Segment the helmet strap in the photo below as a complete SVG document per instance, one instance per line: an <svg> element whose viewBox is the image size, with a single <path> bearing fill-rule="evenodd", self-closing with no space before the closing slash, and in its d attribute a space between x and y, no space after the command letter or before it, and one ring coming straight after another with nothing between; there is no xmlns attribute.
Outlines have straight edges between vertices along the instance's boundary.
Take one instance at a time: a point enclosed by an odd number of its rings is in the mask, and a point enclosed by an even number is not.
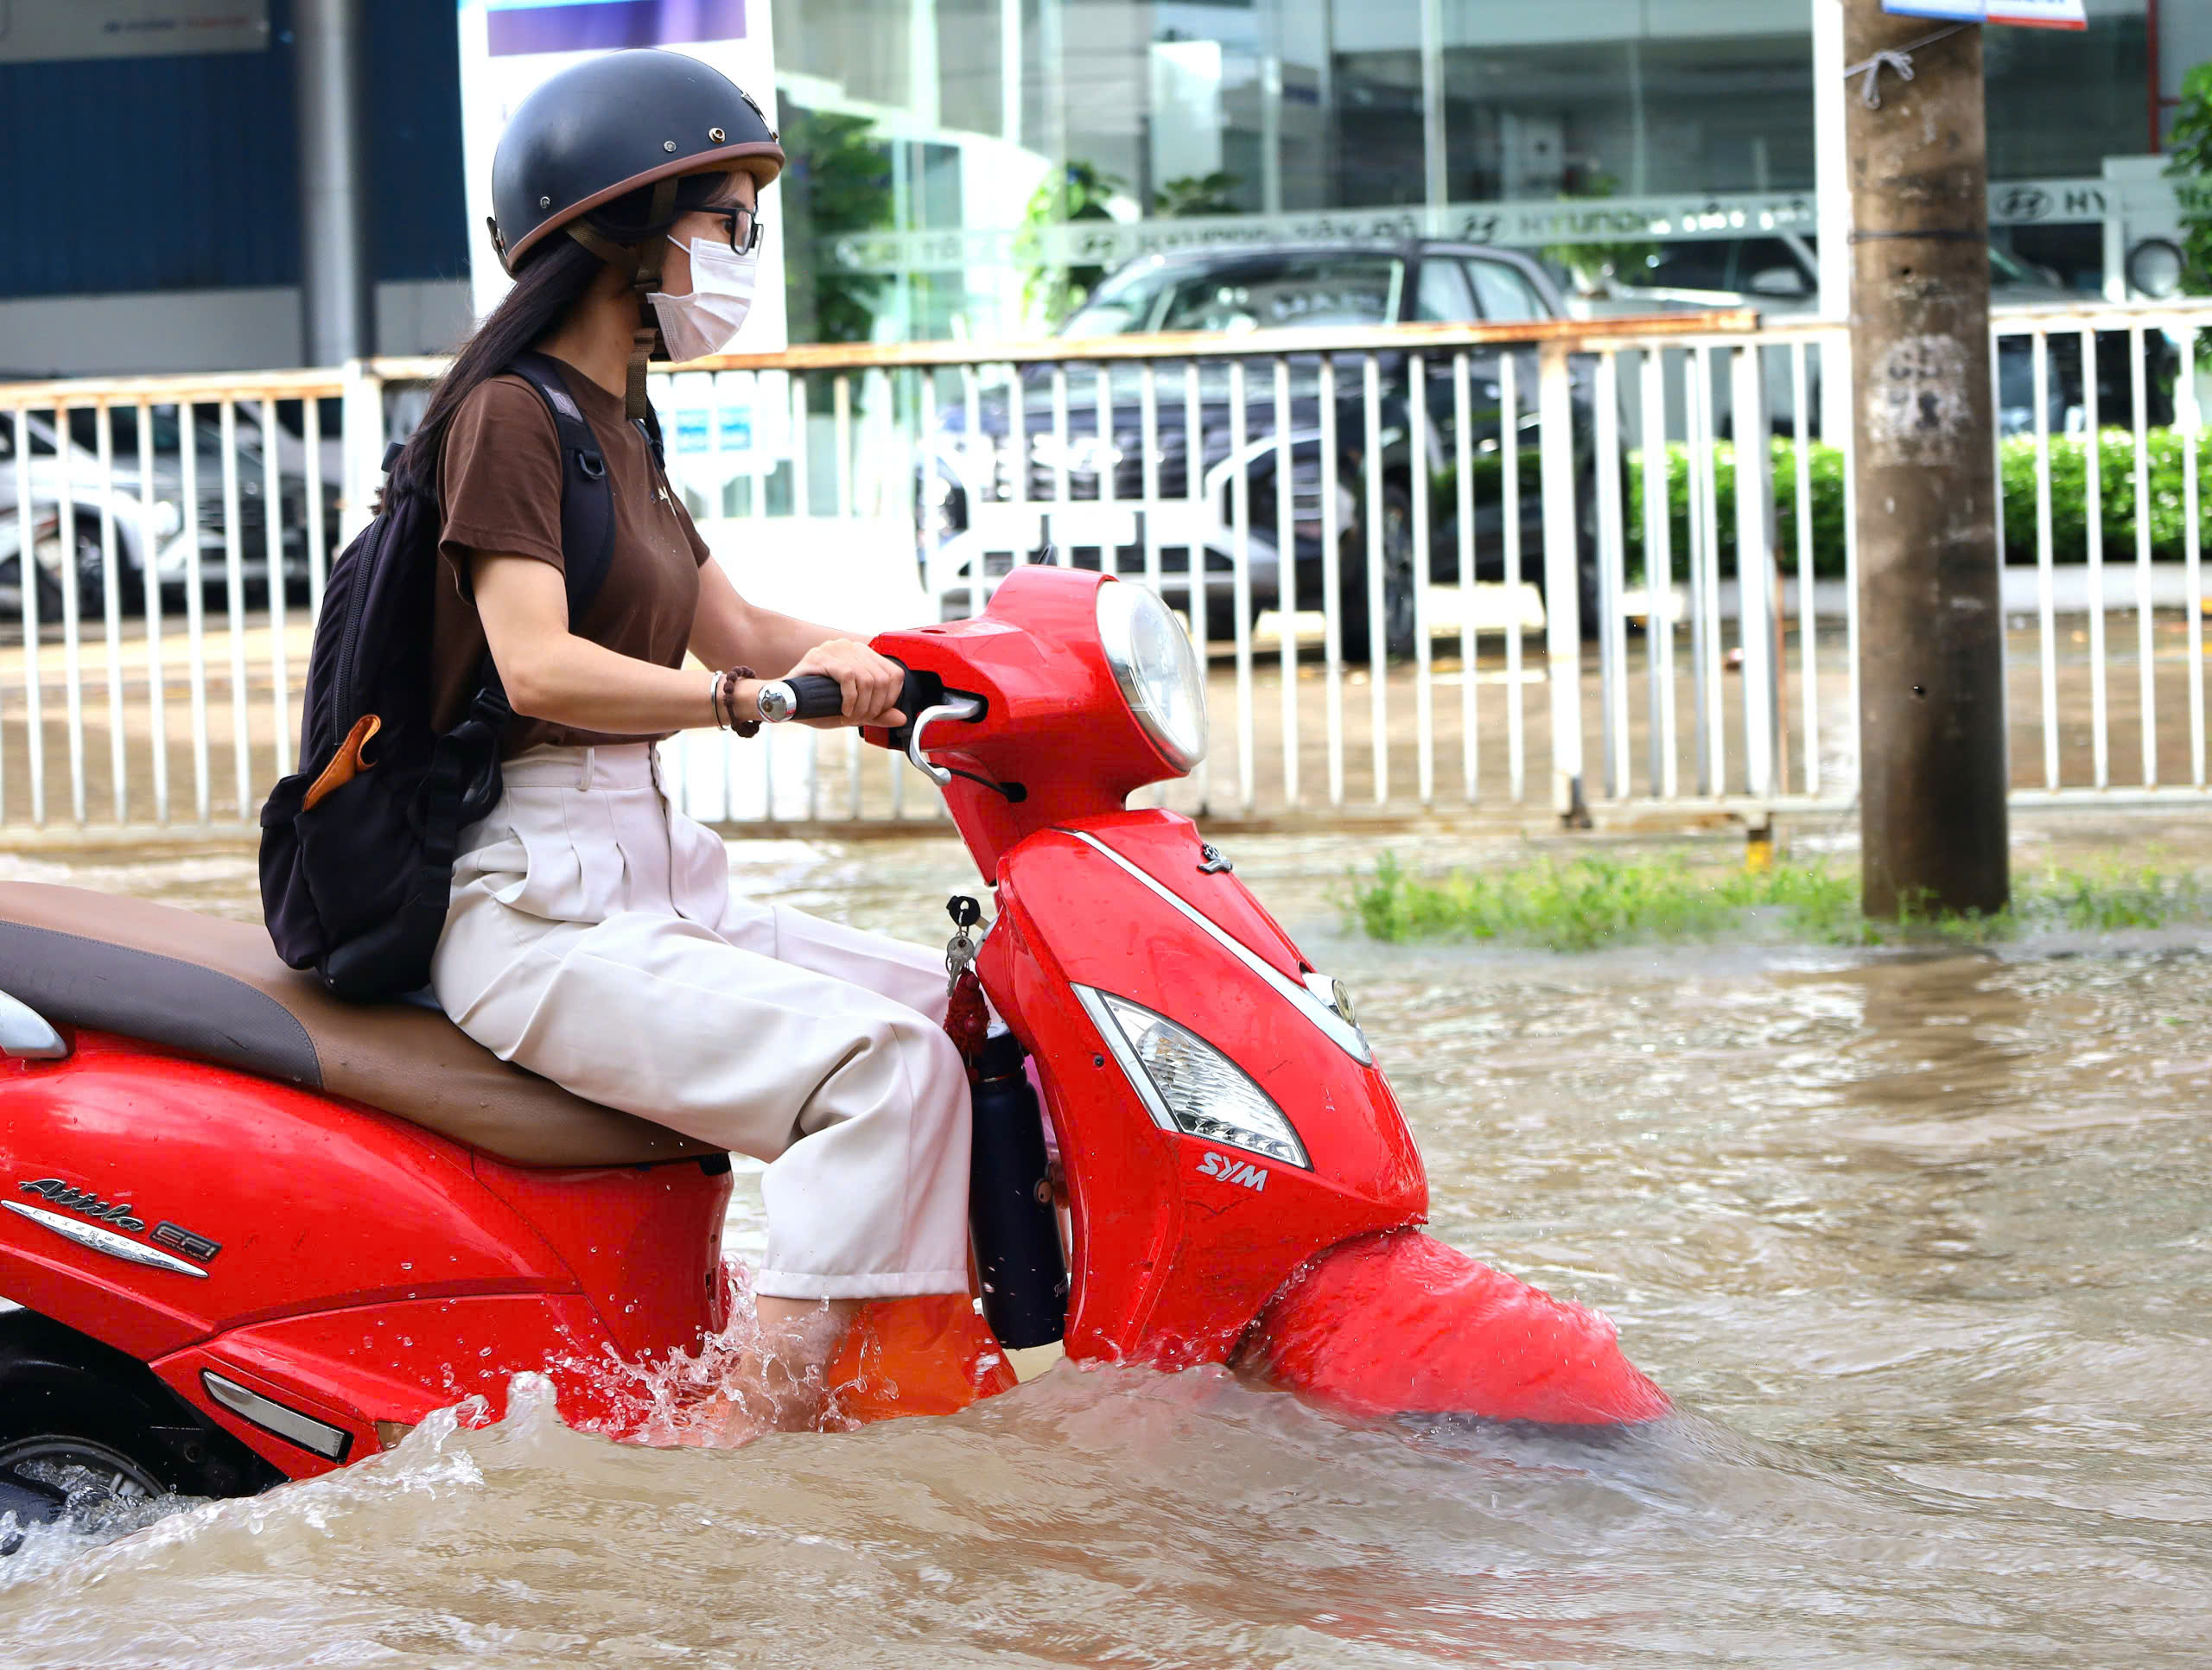
<svg viewBox="0 0 2212 1670"><path fill-rule="evenodd" d="M673 219L678 181L674 176L655 182L646 223L652 230L639 248L619 245L578 220L564 227L570 237L628 277L638 310L626 385L626 416L641 422L647 415L646 379L647 364L658 338L658 321L648 295L660 288L664 234Z"/></svg>
<svg viewBox="0 0 2212 1670"><path fill-rule="evenodd" d="M678 181L671 176L655 183L647 223L652 230L639 251L631 282L638 308L638 322L634 330L626 389L626 417L633 422L643 422L647 416L646 383L647 364L658 337L658 319L648 295L660 288L662 255L666 241L663 234L673 218Z"/></svg>

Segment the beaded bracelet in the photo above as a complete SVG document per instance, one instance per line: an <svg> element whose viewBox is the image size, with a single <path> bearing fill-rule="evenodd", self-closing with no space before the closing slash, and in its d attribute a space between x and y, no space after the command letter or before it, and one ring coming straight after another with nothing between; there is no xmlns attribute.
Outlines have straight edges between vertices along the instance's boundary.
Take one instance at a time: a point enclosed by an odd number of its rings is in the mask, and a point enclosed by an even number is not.
<svg viewBox="0 0 2212 1670"><path fill-rule="evenodd" d="M729 669L719 676L716 685L716 702L727 720L727 727L741 737L750 738L759 735L761 727L760 720L741 720L737 717L736 689L739 681L756 678L753 670L748 667L740 666Z"/></svg>

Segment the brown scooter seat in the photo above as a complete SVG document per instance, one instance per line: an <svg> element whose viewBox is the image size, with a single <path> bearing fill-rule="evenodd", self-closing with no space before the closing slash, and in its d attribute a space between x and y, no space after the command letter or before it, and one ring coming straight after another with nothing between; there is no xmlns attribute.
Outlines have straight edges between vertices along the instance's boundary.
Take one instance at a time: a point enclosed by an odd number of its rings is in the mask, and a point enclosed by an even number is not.
<svg viewBox="0 0 2212 1670"><path fill-rule="evenodd" d="M263 928L86 889L0 882L0 987L54 1023L118 1033L379 1109L500 1159L530 1167L632 1165L714 1153L719 1150L650 1122L583 1100L486 1051L436 1011L410 1004L363 1006L340 1001L276 958Z"/></svg>

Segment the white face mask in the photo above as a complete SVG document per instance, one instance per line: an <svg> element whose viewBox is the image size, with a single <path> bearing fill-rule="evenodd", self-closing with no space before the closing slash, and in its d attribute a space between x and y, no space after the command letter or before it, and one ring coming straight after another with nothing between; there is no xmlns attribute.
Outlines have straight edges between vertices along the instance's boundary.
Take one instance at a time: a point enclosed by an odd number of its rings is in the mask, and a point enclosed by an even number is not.
<svg viewBox="0 0 2212 1670"><path fill-rule="evenodd" d="M674 361L688 361L720 352L734 338L748 314L754 289L758 260L758 250L741 254L733 252L727 243L709 237L690 240L691 292L685 295L649 293L664 340Z"/></svg>

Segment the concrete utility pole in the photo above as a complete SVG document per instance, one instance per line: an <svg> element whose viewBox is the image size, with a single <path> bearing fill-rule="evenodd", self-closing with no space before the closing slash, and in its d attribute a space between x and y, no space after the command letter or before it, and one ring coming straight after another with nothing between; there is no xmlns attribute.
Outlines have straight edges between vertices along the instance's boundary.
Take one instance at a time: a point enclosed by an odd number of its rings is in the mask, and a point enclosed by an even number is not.
<svg viewBox="0 0 2212 1670"><path fill-rule="evenodd" d="M293 18L296 45L295 86L301 194L302 350L306 365L329 367L374 351L373 289L369 270L365 227L365 182L359 106L360 8L356 0L297 0Z"/></svg>
<svg viewBox="0 0 2212 1670"><path fill-rule="evenodd" d="M2010 900L2003 635L1996 547L1986 130L1981 28L1970 25L1912 51L1910 82L1888 62L1877 71L1879 108L1868 108L1855 81L1847 107L1853 224L1852 322L1859 603L1861 815L1865 910L1878 918L1922 910L1997 911ZM1847 0L1847 60L1853 68L1922 41L1942 27L1928 20L1885 15L1879 0Z"/></svg>

